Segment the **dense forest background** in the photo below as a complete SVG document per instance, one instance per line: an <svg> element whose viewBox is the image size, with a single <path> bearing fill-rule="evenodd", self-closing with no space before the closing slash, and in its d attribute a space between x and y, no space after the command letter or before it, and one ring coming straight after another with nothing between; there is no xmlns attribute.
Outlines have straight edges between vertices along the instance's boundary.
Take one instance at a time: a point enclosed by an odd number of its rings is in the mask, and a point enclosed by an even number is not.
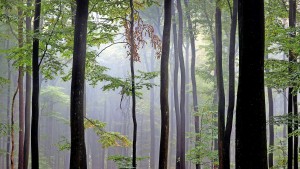
<svg viewBox="0 0 300 169"><path fill-rule="evenodd" d="M0 0L0 149L0 169L28 168L39 169L85 168L96 169L132 168L186 169L228 169L232 168L243 169L277 169L281 168L298 169L298 139L299 131L298 127L299 53L299 1L293 0L106 0Z"/></svg>

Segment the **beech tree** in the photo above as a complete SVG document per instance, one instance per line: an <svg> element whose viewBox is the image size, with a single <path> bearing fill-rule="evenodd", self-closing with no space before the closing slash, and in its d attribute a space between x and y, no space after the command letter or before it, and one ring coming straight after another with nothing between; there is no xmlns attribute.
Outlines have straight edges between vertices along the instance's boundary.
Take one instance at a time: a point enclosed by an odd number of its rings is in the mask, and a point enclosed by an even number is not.
<svg viewBox="0 0 300 169"><path fill-rule="evenodd" d="M160 76L161 74L160 85L160 94L161 116L161 136L160 141L159 162L159 168L162 169L167 169L168 167L168 153L169 131L169 104L168 100L169 74L168 68L169 70L169 59L170 43L171 21L172 17L171 12L171 8L172 0L165 0L164 3L164 20L163 35L162 44L161 65L161 69Z"/></svg>
<svg viewBox="0 0 300 169"><path fill-rule="evenodd" d="M239 3L238 13L239 35L239 80L237 97L236 120L236 169L251 169L255 168L264 169L268 169L267 162L266 128L265 98L264 91L264 33L265 30L264 25L264 1L256 0L240 0ZM252 36L254 32L256 36Z"/></svg>
<svg viewBox="0 0 300 169"><path fill-rule="evenodd" d="M72 73L71 88L70 118L71 120L71 146L70 165L70 169L87 169L86 149L85 145L84 126L84 97L85 89L84 91L85 77L86 50L87 27L88 11L89 0L76 0L75 30L74 35L73 61Z"/></svg>

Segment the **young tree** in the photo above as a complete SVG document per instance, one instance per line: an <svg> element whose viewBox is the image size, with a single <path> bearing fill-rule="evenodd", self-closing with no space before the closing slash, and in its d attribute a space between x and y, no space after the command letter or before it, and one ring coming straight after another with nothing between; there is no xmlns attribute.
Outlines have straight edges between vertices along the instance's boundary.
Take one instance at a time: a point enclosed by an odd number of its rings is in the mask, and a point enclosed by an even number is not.
<svg viewBox="0 0 300 169"><path fill-rule="evenodd" d="M171 26L171 21L172 17L171 12L171 6L172 0L165 0L164 3L164 22L163 35L162 46L161 65L161 69L160 76L161 74L160 85L160 94L161 116L161 135L160 142L159 163L159 168L162 169L166 169L168 168L167 163L168 165L168 153L169 131L169 113L168 92L168 81L169 71L168 73L169 65L170 38Z"/></svg>
<svg viewBox="0 0 300 169"><path fill-rule="evenodd" d="M267 162L266 128L265 98L264 93L264 1L258 0L240 0L238 9L239 27L239 81L237 98L236 119L236 169L251 169L255 168L264 169L268 169Z"/></svg>
<svg viewBox="0 0 300 169"><path fill-rule="evenodd" d="M130 57L130 61L131 79L131 85L132 103L132 111L133 129L133 144L132 163L132 167L135 168L136 168L137 164L136 163L136 152L137 134L137 129L136 110L136 100L135 81L134 62L134 53L136 49L135 50L134 33L134 7L133 0L130 0L130 12L131 10L130 17Z"/></svg>
<svg viewBox="0 0 300 169"><path fill-rule="evenodd" d="M35 3L34 25L34 32L35 34L33 38L32 60L32 73L33 79L32 84L33 82L32 91L32 114L31 135L31 150L32 156L31 154L32 162L32 169L38 169L39 167L39 153L38 140L38 136L39 108L39 94L40 90L39 75L39 40L37 36L39 35L40 29L40 24L41 4L41 0L36 0Z"/></svg>
<svg viewBox="0 0 300 169"><path fill-rule="evenodd" d="M86 149L85 145L84 126L84 96L85 72L86 52L87 28L88 10L89 0L76 0L76 4L75 27L74 37L73 60L72 74L71 87L71 99L70 110L71 128L71 150L70 165L70 169L87 169Z"/></svg>

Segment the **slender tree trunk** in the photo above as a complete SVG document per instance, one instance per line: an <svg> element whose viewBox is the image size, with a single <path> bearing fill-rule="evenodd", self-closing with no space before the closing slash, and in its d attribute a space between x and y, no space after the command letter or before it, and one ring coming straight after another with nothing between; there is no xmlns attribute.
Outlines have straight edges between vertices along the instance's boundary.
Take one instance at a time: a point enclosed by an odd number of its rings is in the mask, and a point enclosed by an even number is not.
<svg viewBox="0 0 300 169"><path fill-rule="evenodd" d="M185 92L186 94L185 87L185 67L183 53L183 14L181 4L181 0L177 0L178 19L179 23L178 28L178 51L180 70L181 79L180 94L180 137L181 135L180 140L181 144L180 149L181 149L180 154L180 167L181 169L185 169Z"/></svg>
<svg viewBox="0 0 300 169"><path fill-rule="evenodd" d="M33 79L32 84L33 82L32 91L32 114L31 135L31 150L32 156L31 154L32 162L32 169L39 169L39 154L38 139L38 135L39 107L39 92L40 88L39 71L39 40L38 38L40 30L40 22L41 4L41 0L36 0L35 3L34 27L34 32L35 34L33 39L33 43L32 64L32 69Z"/></svg>
<svg viewBox="0 0 300 169"><path fill-rule="evenodd" d="M174 103L176 118L176 169L179 169L180 167L180 157L181 147L180 149L181 143L181 139L180 141L181 136L180 131L181 131L180 116L179 105L178 86L178 69L179 71L178 49L177 28L175 18L175 4L173 0L171 0L172 6L172 16L173 18L172 25L174 49L174 88L173 86L174 94Z"/></svg>
<svg viewBox="0 0 300 169"><path fill-rule="evenodd" d="M9 60L7 61L8 65L8 78L7 78L9 81L8 89L7 94L7 124L8 126L12 125L10 123L10 112L11 114L10 110L11 102L10 104L11 94L11 64ZM9 169L10 167L10 136L8 133L7 137L6 152L7 153L6 156L6 169ZM9 42L7 41L6 48L7 50Z"/></svg>
<svg viewBox="0 0 300 169"><path fill-rule="evenodd" d="M29 69L30 71L30 66L26 66L26 94L25 113L25 128L24 147L24 164L23 168L26 169L28 168L29 153L30 143L30 124L31 110L30 112L31 106L30 108L31 100L31 75ZM29 34L31 30L31 17L29 17L29 12L26 17L26 33L27 31L26 40L29 45L31 42ZM27 0L27 7L31 7L31 0Z"/></svg>
<svg viewBox="0 0 300 169"><path fill-rule="evenodd" d="M296 22L296 0L289 0L289 27L291 28L295 28ZM293 137L288 136L288 169L292 169L293 163L293 152L295 147L293 147ZM288 90L288 115L290 119L293 115L293 96L292 91L293 93L293 87L289 87ZM293 130L293 125L292 127L293 120L290 120L288 124L288 135L290 135L291 134ZM289 53L289 62L291 62L295 61L295 56L293 52L293 51L290 50ZM295 37L295 33L294 31L292 35L291 33L291 38L293 38Z"/></svg>
<svg viewBox="0 0 300 169"><path fill-rule="evenodd" d="M191 47L191 52L192 56L191 61L191 80L192 84L193 102L193 109L194 113L197 113L198 111L198 105L197 88L195 72L196 51L195 42L195 38L190 14L189 5L189 1L187 0L185 0L186 13L188 24L188 29ZM195 116L194 122L195 128L195 132L197 136L198 135L200 131L199 126L199 116ZM195 146L197 146L200 141L200 137L196 136L196 140ZM196 169L200 169L201 168L200 164L196 164Z"/></svg>
<svg viewBox="0 0 300 169"><path fill-rule="evenodd" d="M171 20L172 19L171 12L171 0L165 0L164 3L164 24L163 33L162 48L161 65L161 69L160 73L161 77L160 82L160 94L161 116L161 135L160 142L159 163L159 169L167 169L168 167L168 154L169 132L169 107L168 96L169 74L168 70L169 66L169 60L170 42Z"/></svg>
<svg viewBox="0 0 300 169"><path fill-rule="evenodd" d="M134 53L135 49L134 34L134 7L133 0L130 0L130 11L131 9L130 18L130 62L131 78L132 96L132 111L133 129L133 143L132 162L132 167L135 168L137 167L136 158L137 133L137 129L136 110L136 100L135 85L135 81L134 62Z"/></svg>
<svg viewBox="0 0 300 169"><path fill-rule="evenodd" d="M216 53L216 75L217 79L218 99L218 145L219 165L219 169L223 169L224 167L224 139L225 119L225 100L224 85L223 78L222 57L222 29L221 14L221 10L219 6L219 0L218 0L216 6L215 20L216 38L216 49L215 47Z"/></svg>
<svg viewBox="0 0 300 169"><path fill-rule="evenodd" d="M296 133L294 136L294 169L298 169L298 136ZM293 101L294 111L294 115L296 119L298 119L298 107L297 98L297 94L293 96ZM296 120L294 122L294 131L297 131L298 130L298 126L299 124L298 120Z"/></svg>
<svg viewBox="0 0 300 169"><path fill-rule="evenodd" d="M20 65L19 68L18 86L19 90L19 140L18 163L18 167L19 169L23 169L24 153L24 129L25 131L24 124L25 111L24 104L24 91L23 89L24 69L23 65ZM18 44L19 48L22 48L23 46L23 10L20 8L18 8ZM23 0L20 0L20 3L23 3ZM24 58L18 58L21 60Z"/></svg>
<svg viewBox="0 0 300 169"><path fill-rule="evenodd" d="M239 23L239 67L239 81L237 98L236 117L236 169L267 169L267 155L266 132L266 118L265 107L264 84L264 52L265 48L264 43L264 1L258 0L240 0L239 3L238 13ZM249 32L255 32L255 36L254 36Z"/></svg>
<svg viewBox="0 0 300 169"><path fill-rule="evenodd" d="M89 0L77 0L76 7L75 25L74 40L73 66L72 70L71 93L71 109L70 113L71 119L71 150L70 165L70 169L87 169L86 149L85 145L84 124L84 117L85 109L84 111L85 75L86 48L87 26L88 12L88 8Z"/></svg>
<svg viewBox="0 0 300 169"><path fill-rule="evenodd" d="M269 106L269 121L271 121L273 119L274 113L273 99L272 90L273 89L269 88L267 90L268 94ZM270 123L269 126L269 148L272 149L273 149L274 143L274 125ZM270 152L269 155L269 159L268 159L269 168L272 168L273 166L273 152Z"/></svg>
<svg viewBox="0 0 300 169"><path fill-rule="evenodd" d="M229 56L229 86L228 93L229 95L228 100L227 119L225 131L224 136L224 169L230 169L230 144L233 120L233 116L235 103L235 54L236 38L237 18L238 4L238 0L233 0L233 7L231 21L230 37Z"/></svg>
<svg viewBox="0 0 300 169"><path fill-rule="evenodd" d="M10 125L11 132L10 130L11 134L10 132L11 136L11 145L10 160L10 165L11 169L14 169L14 151L15 147L13 146L15 146L14 133L14 126L15 128L14 124L15 126L14 122L15 124L14 119L14 108L16 96L18 92L18 89L19 85L17 85L17 87L13 95L13 97L11 107L11 127Z"/></svg>

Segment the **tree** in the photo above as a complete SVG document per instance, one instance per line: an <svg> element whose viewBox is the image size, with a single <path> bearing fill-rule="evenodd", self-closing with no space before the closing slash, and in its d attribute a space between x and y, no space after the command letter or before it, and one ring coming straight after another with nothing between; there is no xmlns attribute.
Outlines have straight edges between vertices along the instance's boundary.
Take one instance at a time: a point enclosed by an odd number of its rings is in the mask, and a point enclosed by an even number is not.
<svg viewBox="0 0 300 169"><path fill-rule="evenodd" d="M87 164L86 153L84 131L84 95L85 73L86 51L87 26L89 0L76 0L76 4L75 27L74 37L73 60L72 74L71 87L71 97L70 110L71 128L71 147L70 168L72 169L76 168L81 169L87 169Z"/></svg>
<svg viewBox="0 0 300 169"><path fill-rule="evenodd" d="M263 169L267 169L267 157L266 134L266 117L265 108L264 85L264 2L259 0L240 0L238 9L239 37L239 80L237 97L236 120L236 169L251 169L256 168Z"/></svg>
<svg viewBox="0 0 300 169"><path fill-rule="evenodd" d="M180 168L181 142L181 126L180 121L181 117L179 107L178 85L178 69L179 71L178 47L177 28L175 19L175 4L173 0L172 1L172 12L171 10L173 19L172 24L173 39L174 47L174 84L173 88L174 92L174 104L176 119L176 168Z"/></svg>
<svg viewBox="0 0 300 169"><path fill-rule="evenodd" d="M186 88L185 81L186 83L185 76L185 67L183 53L183 12L181 4L181 0L177 0L178 20L178 46L178 54L180 69L181 80L180 93L180 108L179 106L180 114L180 158L179 160L181 169L185 169L185 100Z"/></svg>
<svg viewBox="0 0 300 169"><path fill-rule="evenodd" d="M231 16L230 40L229 51L229 79L228 100L228 104L227 115L226 126L224 136L224 169L230 169L230 142L232 127L233 121L233 117L235 102L235 58L236 34L237 22L238 4L238 0L233 0L233 4Z"/></svg>
<svg viewBox="0 0 300 169"><path fill-rule="evenodd" d="M215 48L216 52L215 51L216 57L216 76L217 80L218 102L218 144L219 164L219 168L222 169L224 168L224 139L225 119L225 100L224 85L223 78L222 57L222 27L221 14L221 10L219 4L220 0L218 0L216 5L215 22L215 28L216 32L215 35L216 41L215 39L216 44Z"/></svg>
<svg viewBox="0 0 300 169"><path fill-rule="evenodd" d="M191 77L192 85L193 103L193 110L196 114L199 110L198 105L197 88L195 72L196 53L195 40L195 36L193 31L193 27L191 17L189 6L189 1L187 0L185 0L186 14L188 25L188 30L191 47L191 52L192 56L191 63ZM195 127L195 131L196 135L200 133L199 124L199 116L195 116L194 123ZM199 136L196 136L196 142L195 146L197 146L197 142L201 141L200 140ZM200 169L200 164L196 164L196 169Z"/></svg>
<svg viewBox="0 0 300 169"><path fill-rule="evenodd" d="M136 110L136 101L135 82L134 61L134 53L136 49L135 43L134 40L134 7L133 0L130 0L130 41L130 61L131 79L131 85L132 103L132 111L133 129L133 144L132 163L132 167L135 168L136 168L137 164L136 163L136 151L137 133L137 129Z"/></svg>
<svg viewBox="0 0 300 169"><path fill-rule="evenodd" d="M34 25L34 34L35 34L33 38L32 59L32 75L33 79L32 84L33 82L32 91L32 114L31 135L31 150L32 156L31 154L32 162L32 169L38 169L39 167L39 153L38 140L38 136L39 108L39 93L40 89L39 78L39 40L37 36L39 35L40 29L40 24L41 4L41 0L36 0L35 3Z"/></svg>
<svg viewBox="0 0 300 169"><path fill-rule="evenodd" d="M167 163L168 165L168 152L169 130L169 113L168 92L168 79L169 74L168 70L169 64L170 37L171 27L171 21L172 17L171 12L171 6L172 0L165 0L164 3L164 20L163 37L162 44L161 65L161 69L160 76L161 74L160 85L160 94L161 116L161 135L160 142L159 163L159 168L162 169L166 169L168 168Z"/></svg>

